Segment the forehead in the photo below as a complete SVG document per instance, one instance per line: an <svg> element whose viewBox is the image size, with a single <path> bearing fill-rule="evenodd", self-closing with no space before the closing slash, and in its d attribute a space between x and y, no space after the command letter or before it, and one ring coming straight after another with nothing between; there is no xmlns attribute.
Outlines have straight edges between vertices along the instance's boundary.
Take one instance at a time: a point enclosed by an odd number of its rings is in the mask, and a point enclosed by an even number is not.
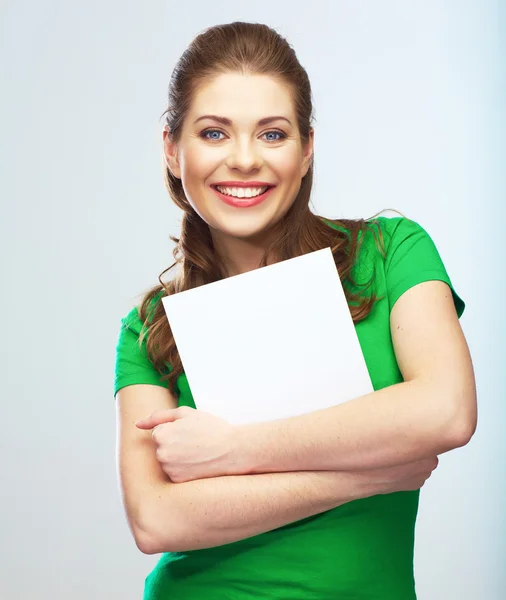
<svg viewBox="0 0 506 600"><path fill-rule="evenodd" d="M194 94L188 115L190 122L204 114L213 114L229 118L235 123L246 123L255 122L266 116L277 115L283 115L291 120L295 118L293 102L288 85L269 75L246 75L238 73L225 73L220 75L198 88Z"/></svg>

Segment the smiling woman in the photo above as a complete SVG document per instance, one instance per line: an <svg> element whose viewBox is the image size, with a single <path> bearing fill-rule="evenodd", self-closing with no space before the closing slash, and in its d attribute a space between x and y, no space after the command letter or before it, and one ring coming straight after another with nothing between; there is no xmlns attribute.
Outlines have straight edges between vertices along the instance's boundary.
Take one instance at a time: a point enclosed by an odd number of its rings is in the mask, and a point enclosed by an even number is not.
<svg viewBox="0 0 506 600"><path fill-rule="evenodd" d="M416 600L413 562L414 534L420 489L437 465L437 455L468 443L476 425L476 395L472 365L459 320L466 306L455 290L432 238L419 224L405 217L329 220L309 211L313 172L314 136L310 82L291 45L266 25L239 22L213 27L198 35L173 70L162 137L165 181L170 197L183 212L180 238L173 237L175 263L159 276L159 281L122 320L117 346L114 393L117 400L119 477L128 521L138 547L145 553L164 553L146 581L144 600L249 599L305 600L309 598L371 600ZM375 392L346 403L297 417L238 428L197 409L160 298L330 246ZM161 277L177 264L181 270L167 283ZM301 347L301 377L312 378L314 374L304 372L304 353L311 349ZM263 366L259 356L258 377Z"/></svg>
<svg viewBox="0 0 506 600"><path fill-rule="evenodd" d="M200 84L193 94L189 110L177 135L167 124L164 130L164 151L171 176L181 180L186 198L191 207L209 227L214 249L229 263L228 267L237 273L259 265L266 247L275 240L276 226L292 206L310 166L313 152L313 130L308 131L307 141L303 140L298 127L291 85L270 74L226 72ZM233 209L256 207L247 211Z"/></svg>

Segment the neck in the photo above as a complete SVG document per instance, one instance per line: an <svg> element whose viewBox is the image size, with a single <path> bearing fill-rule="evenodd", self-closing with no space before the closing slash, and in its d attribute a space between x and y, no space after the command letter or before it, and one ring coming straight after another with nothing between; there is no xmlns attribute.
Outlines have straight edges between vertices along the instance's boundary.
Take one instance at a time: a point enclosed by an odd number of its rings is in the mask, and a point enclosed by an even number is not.
<svg viewBox="0 0 506 600"><path fill-rule="evenodd" d="M215 250L223 261L226 267L228 277L244 273L258 268L268 246L269 242L269 238L265 234L248 238L239 238L211 230L211 233Z"/></svg>

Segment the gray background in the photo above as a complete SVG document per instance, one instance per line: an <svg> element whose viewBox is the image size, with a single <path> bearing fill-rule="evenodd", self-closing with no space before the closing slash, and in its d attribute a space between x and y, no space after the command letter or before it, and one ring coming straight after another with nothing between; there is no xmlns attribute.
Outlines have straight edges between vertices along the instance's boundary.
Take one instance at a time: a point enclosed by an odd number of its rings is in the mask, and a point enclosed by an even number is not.
<svg viewBox="0 0 506 600"><path fill-rule="evenodd" d="M402 1L256 2L244 9L239 2L84 2L3 0L0 6L1 82L1 163L2 379L0 596L11 599L140 599L145 577L159 557L140 554L129 532L120 502L115 468L115 415L112 388L115 343L120 319L172 261L170 235L178 232L180 214L167 197L162 183L161 122L168 80L176 60L194 36L206 26L237 20L265 22L287 36L312 79L316 110L314 210L328 217L369 217L384 208L396 208L424 226L436 242L452 280L468 307L461 321L475 363L480 409L478 431L468 446L441 457L440 466L423 489L416 538L416 572L419 600L499 600L506 596L505 445L504 243L505 183L500 169L505 159L504 5L491 1Z"/></svg>

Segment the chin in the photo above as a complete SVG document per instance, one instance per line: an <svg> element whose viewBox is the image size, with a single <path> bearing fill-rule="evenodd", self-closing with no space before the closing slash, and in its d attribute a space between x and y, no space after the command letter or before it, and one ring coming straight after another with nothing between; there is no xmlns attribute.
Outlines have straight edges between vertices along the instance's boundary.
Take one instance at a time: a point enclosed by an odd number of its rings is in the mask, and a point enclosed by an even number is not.
<svg viewBox="0 0 506 600"><path fill-rule="evenodd" d="M249 225L246 224L242 226L228 227L221 227L217 230L228 236L240 239L251 239L256 238L262 235L268 229L265 227L261 227Z"/></svg>
<svg viewBox="0 0 506 600"><path fill-rule="evenodd" d="M255 219L253 215L244 215L244 218L228 218L226 217L215 222L210 225L218 235L222 234L227 236L244 239L252 238L260 236L270 228L271 222L264 217L263 219Z"/></svg>

